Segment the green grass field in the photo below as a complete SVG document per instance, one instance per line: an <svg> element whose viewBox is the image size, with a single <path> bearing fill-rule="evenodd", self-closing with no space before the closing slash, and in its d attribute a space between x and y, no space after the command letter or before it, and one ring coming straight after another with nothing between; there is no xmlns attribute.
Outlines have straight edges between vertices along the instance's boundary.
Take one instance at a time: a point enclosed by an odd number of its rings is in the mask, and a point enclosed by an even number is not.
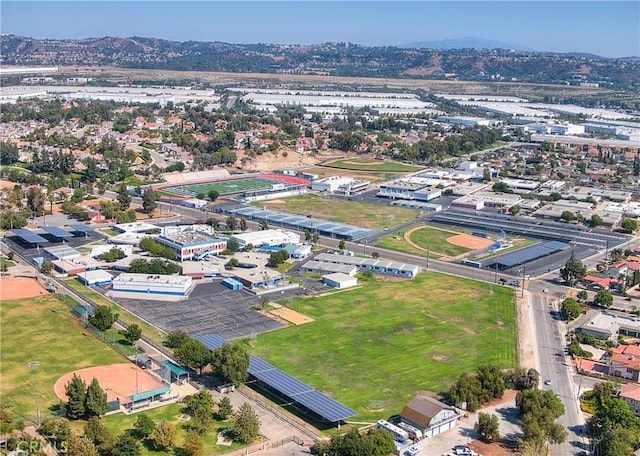
<svg viewBox="0 0 640 456"><path fill-rule="evenodd" d="M270 189L275 182L257 178L243 178L224 181L196 184L178 185L161 189L164 194L173 195L186 196L183 191L190 192L195 195L201 193L206 196L212 190L218 191L220 195L225 195L249 191L265 189ZM178 191L172 190L177 188Z"/></svg>
<svg viewBox="0 0 640 456"><path fill-rule="evenodd" d="M324 166L336 168L362 171L379 172L414 172L423 169L422 167L410 165L402 163L377 160L363 159L354 158L356 159L346 159L338 160L324 164Z"/></svg>
<svg viewBox="0 0 640 456"><path fill-rule="evenodd" d="M413 281L396 280L379 276L372 282L361 282L364 287L318 297L292 300L289 304L293 309L313 318L314 322L259 335L252 351L280 368L357 411L356 421L372 421L399 413L404 405L419 391L443 392L464 372L472 371L482 364L495 363L503 367L514 367L516 363L516 332L513 293L510 289L456 277L431 272L418 275Z"/></svg>
<svg viewBox="0 0 640 456"><path fill-rule="evenodd" d="M2 324L0 359L0 391L3 403L10 407L16 419L25 416L25 420L35 417L35 383L37 379L39 406L43 417L51 414L50 407L60 403L53 390L53 385L62 375L74 370L86 367L126 362L123 357L83 329L71 315L69 308L53 296L46 295L41 297L2 302L0 309L0 320ZM27 363L38 360L39 366L36 375L27 367Z"/></svg>
<svg viewBox="0 0 640 456"><path fill-rule="evenodd" d="M351 201L341 201L337 205L335 200L312 194L276 200L258 202L253 204L256 207L264 207L273 210L302 215L310 215L314 217L371 229L382 229L411 220L419 215L419 211L408 209Z"/></svg>
<svg viewBox="0 0 640 456"><path fill-rule="evenodd" d="M179 420L179 416L186 413L181 404L171 404L166 406L154 409L144 412L155 421L166 420L176 425L178 431L176 440L176 444L179 448L183 443L187 431L186 426L186 422ZM230 446L216 445L217 433L232 426L231 422L214 421L212 427L203 438L203 442L207 451L206 454L218 454L240 448L240 444L235 443ZM134 424L139 413L129 415L118 414L107 416L102 419L105 425L114 435L118 435L126 431L134 429ZM178 453L172 452L152 451L145 445L142 452L143 455L164 456L171 456Z"/></svg>

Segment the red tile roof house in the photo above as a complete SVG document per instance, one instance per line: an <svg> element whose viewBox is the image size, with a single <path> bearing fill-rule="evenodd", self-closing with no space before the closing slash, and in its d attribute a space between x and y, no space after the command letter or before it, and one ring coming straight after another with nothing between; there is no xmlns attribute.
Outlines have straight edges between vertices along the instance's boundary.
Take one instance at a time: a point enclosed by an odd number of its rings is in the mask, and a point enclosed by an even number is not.
<svg viewBox="0 0 640 456"><path fill-rule="evenodd" d="M622 389L619 393L619 398L625 401L630 408L636 416L640 416L640 384L636 383L627 383Z"/></svg>

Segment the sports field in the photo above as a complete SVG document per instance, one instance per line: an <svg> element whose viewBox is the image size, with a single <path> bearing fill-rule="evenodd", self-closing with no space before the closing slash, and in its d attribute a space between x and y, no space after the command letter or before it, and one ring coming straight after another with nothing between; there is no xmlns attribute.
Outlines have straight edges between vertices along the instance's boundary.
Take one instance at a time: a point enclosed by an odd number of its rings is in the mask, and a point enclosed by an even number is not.
<svg viewBox="0 0 640 456"><path fill-rule="evenodd" d="M423 169L422 167L410 165L402 163L367 159L354 158L352 159L344 159L326 163L322 166L345 169L376 172L415 172Z"/></svg>
<svg viewBox="0 0 640 456"><path fill-rule="evenodd" d="M514 367L516 363L516 334L513 292L507 288L432 272L418 275L412 282L376 276L375 280L362 283L362 288L339 292L320 297L293 300L289 304L293 309L316 320L309 323L259 335L253 352L287 372L357 411L357 421L372 421L399 413L404 405L419 391L443 392L464 372L469 372L484 364L495 363L502 367Z"/></svg>
<svg viewBox="0 0 640 456"><path fill-rule="evenodd" d="M400 208L352 201L340 201L338 205L336 200L319 196L314 194L305 195L267 201L261 201L252 205L256 207L264 207L268 209L301 215L307 215L331 221L373 229L382 229L411 220L419 215L419 211L411 209Z"/></svg>
<svg viewBox="0 0 640 456"><path fill-rule="evenodd" d="M0 307L0 320L2 324L2 332L0 356L0 393L4 404L8 405L17 419L23 416L25 421L35 418L35 389L37 385L40 412L43 417L51 414L50 408L60 402L54 393L53 386L58 378L71 370L92 366L125 362L123 357L83 329L71 315L69 308L52 295L46 295L41 297L4 301ZM26 364L38 360L39 366L36 373L28 368Z"/></svg>
<svg viewBox="0 0 640 456"><path fill-rule="evenodd" d="M221 195L225 195L239 193L249 191L253 191L271 189L273 185L278 182L257 178L242 178L222 181L194 184L186 184L163 188L160 191L166 194L171 194L181 196L188 196L193 197L201 193L207 196L210 190L215 190Z"/></svg>

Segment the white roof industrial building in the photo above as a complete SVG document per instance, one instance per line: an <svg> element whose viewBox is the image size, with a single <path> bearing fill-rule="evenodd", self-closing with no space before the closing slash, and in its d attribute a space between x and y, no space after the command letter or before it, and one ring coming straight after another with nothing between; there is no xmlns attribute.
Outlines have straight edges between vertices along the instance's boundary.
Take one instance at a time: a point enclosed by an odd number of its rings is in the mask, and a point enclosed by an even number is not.
<svg viewBox="0 0 640 456"><path fill-rule="evenodd" d="M313 261L354 266L358 268L384 274L413 278L418 273L420 269L418 265L402 263L388 260L371 258L353 257L342 255L321 253L315 257ZM341 271L330 271L333 272L343 272Z"/></svg>
<svg viewBox="0 0 640 456"><path fill-rule="evenodd" d="M121 274L112 281L113 287L113 291L118 292L146 294L170 295L175 296L186 296L192 287L192 278L184 276L148 274L126 273Z"/></svg>
<svg viewBox="0 0 640 456"><path fill-rule="evenodd" d="M336 273L327 274L322 278L324 283L329 286L335 288L341 289L356 286L358 281L358 279L347 274L339 273L340 272Z"/></svg>
<svg viewBox="0 0 640 456"><path fill-rule="evenodd" d="M103 270L97 269L98 270L93 270L81 272L77 274L77 278L84 284L88 286L94 286L103 285L111 283L113 278L111 274Z"/></svg>
<svg viewBox="0 0 640 456"><path fill-rule="evenodd" d="M294 244L298 244L301 242L300 235L294 232L276 229L268 229L270 230L257 231L239 234L235 234L230 238L237 240L242 248L250 243L254 246L268 245L271 246L282 246Z"/></svg>

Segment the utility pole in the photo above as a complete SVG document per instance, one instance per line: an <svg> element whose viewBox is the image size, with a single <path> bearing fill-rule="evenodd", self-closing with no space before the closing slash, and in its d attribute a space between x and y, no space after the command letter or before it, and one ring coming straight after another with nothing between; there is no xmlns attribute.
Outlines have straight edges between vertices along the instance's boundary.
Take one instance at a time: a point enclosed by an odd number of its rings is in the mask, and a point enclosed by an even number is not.
<svg viewBox="0 0 640 456"><path fill-rule="evenodd" d="M429 259L430 251L430 247L427 248L426 264L426 268L428 271L429 267Z"/></svg>
<svg viewBox="0 0 640 456"><path fill-rule="evenodd" d="M34 391L36 410L36 424L39 429L41 422L40 418L39 399L37 380L37 370L39 366L39 361L33 361L28 363L27 362L27 367L31 369L33 373L34 377Z"/></svg>

